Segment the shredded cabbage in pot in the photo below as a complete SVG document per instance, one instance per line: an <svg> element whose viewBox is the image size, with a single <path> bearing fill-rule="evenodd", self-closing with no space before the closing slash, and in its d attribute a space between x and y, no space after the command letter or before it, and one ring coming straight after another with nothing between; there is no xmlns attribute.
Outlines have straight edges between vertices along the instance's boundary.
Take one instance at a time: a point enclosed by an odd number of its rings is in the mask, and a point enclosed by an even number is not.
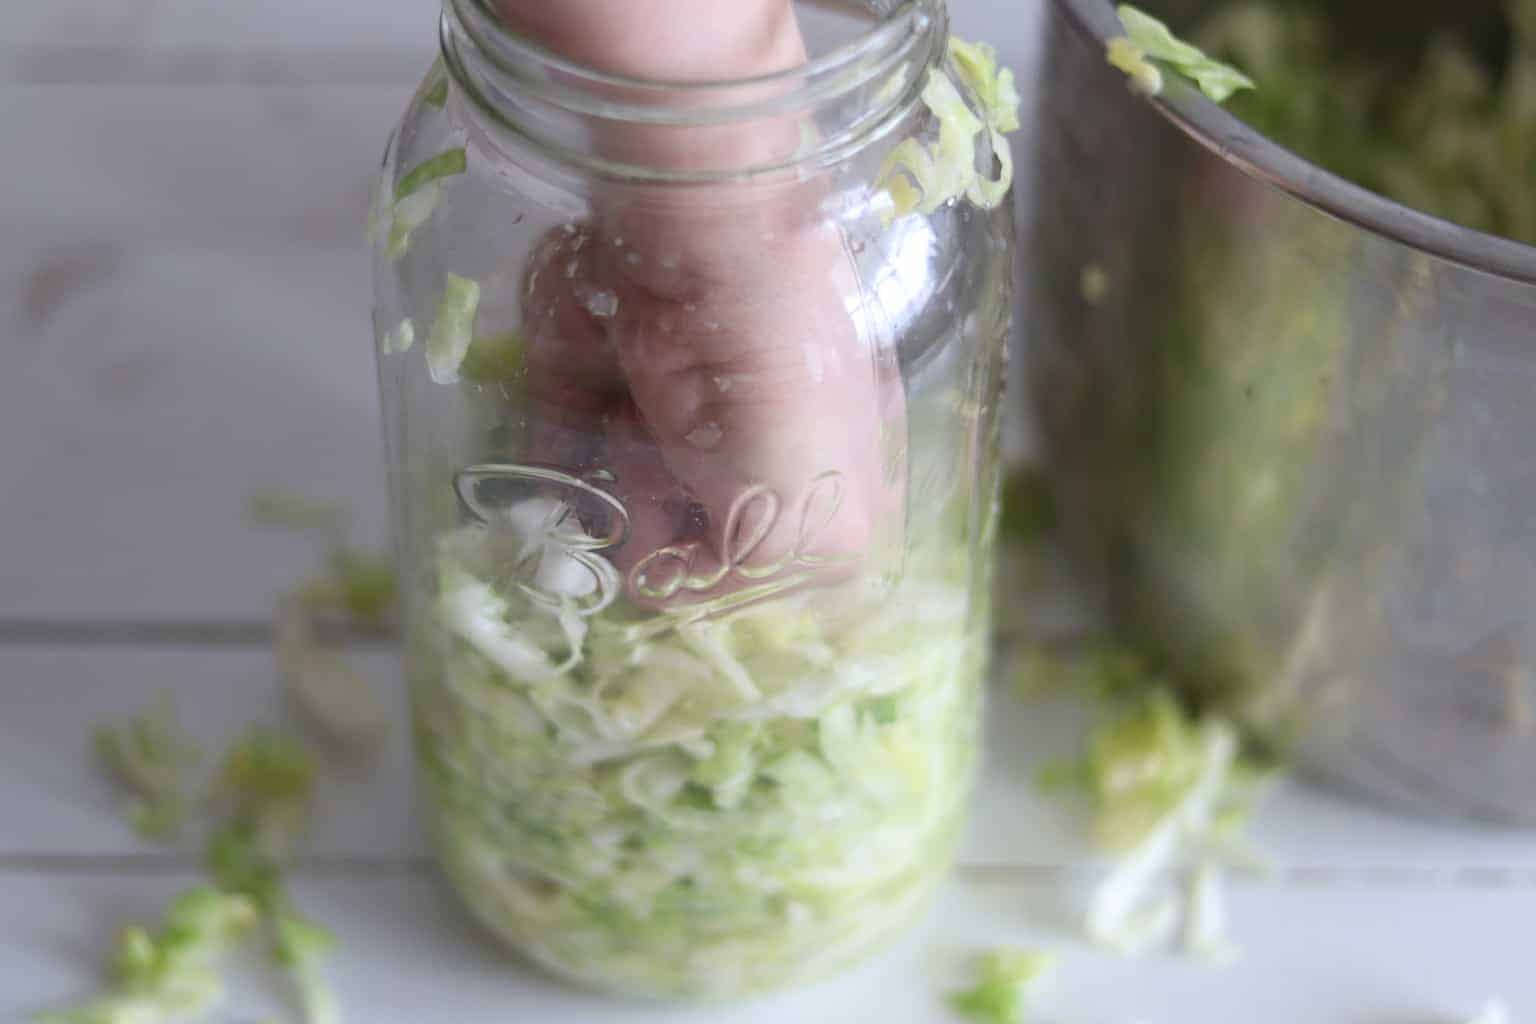
<svg viewBox="0 0 1536 1024"><path fill-rule="evenodd" d="M1164 23L1129 5L1120 5L1116 11L1127 35L1110 40L1107 49L1107 62L1128 75L1134 88L1149 95L1158 95L1165 82L1158 64L1165 65L1194 83L1213 101L1222 103L1238 91L1254 89L1254 82L1234 67L1211 58L1194 46L1176 37Z"/></svg>
<svg viewBox="0 0 1536 1024"><path fill-rule="evenodd" d="M915 556L903 583L875 607L837 613L824 589L782 597L716 618L657 618L617 602L591 615L578 607L592 581L552 597L510 581L512 566L550 538L530 535L526 524L550 519L513 511L494 526L469 525L440 538L435 626L418 651L416 721L442 862L480 917L511 942L560 972L652 995L710 998L738 994L833 970L867 951L908 919L947 868L968 792L985 636L971 633L965 586Z"/></svg>

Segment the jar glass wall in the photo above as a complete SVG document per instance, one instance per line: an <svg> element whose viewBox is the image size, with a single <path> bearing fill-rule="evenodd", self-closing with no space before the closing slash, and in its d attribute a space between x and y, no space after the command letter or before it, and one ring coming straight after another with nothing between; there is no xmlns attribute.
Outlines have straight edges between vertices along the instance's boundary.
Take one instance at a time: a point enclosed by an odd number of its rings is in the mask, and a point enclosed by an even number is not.
<svg viewBox="0 0 1536 1024"><path fill-rule="evenodd" d="M534 960L599 987L659 996L720 997L781 985L853 961L910 918L948 866L968 795L986 649L1001 361L1010 308L1012 224L975 74L949 57L943 7L929 0L850 16L845 6L801 11L812 59L794 72L738 82L678 86L598 74L507 33L482 0L450 0L443 18L443 53L390 141L374 211L375 320L423 797L441 864L478 918ZM935 99L946 87L975 127Z"/></svg>

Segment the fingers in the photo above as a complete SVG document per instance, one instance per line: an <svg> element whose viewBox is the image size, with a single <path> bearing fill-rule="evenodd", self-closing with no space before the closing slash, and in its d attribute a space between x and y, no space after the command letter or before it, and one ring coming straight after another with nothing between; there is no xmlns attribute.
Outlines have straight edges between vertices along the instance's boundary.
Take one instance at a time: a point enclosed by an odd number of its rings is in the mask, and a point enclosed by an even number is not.
<svg viewBox="0 0 1536 1024"><path fill-rule="evenodd" d="M768 585L846 578L866 558L879 525L900 522L903 481L889 450L904 442L904 414L894 352L860 324L859 283L839 232L822 215L820 189L794 180L769 185L747 182L673 187L604 185L594 226L552 233L533 256L525 290L530 458L600 483L624 504L630 526L624 545L604 553L623 572L631 598L652 607L713 599ZM800 64L806 52L787 0L754 0L725 9L708 0L709 15L694 23L675 8L617 32L613 5L573 0L558 11L530 0L501 0L510 20L559 51L563 38L588 65L674 80L708 68L705 78L739 78ZM775 166L791 158L802 142L799 114L779 118L678 129L643 125L601 125L593 144L610 160L674 172ZM677 36L667 48L634 45L656 31ZM643 48L659 67L625 64ZM603 23L597 27L571 27L588 15Z"/></svg>
<svg viewBox="0 0 1536 1024"><path fill-rule="evenodd" d="M593 302L592 237L589 230L572 226L548 233L533 252L525 279L523 304L529 445L534 460L556 466L579 476L594 470L601 461L604 419L627 399L627 387L615 353L600 322L587 311Z"/></svg>
<svg viewBox="0 0 1536 1024"><path fill-rule="evenodd" d="M881 351L855 321L857 282L836 233L811 225L760 245L754 255L701 269L696 249L674 285L659 290L645 277L646 235L618 245L584 231L560 233L540 247L527 287L531 458L579 475L598 473L630 517L628 540L608 554L624 574L631 598L652 606L703 601L767 584L843 578L859 566L881 521L899 520L902 480L886 468L888 447L903 431L900 390L890 352Z"/></svg>
<svg viewBox="0 0 1536 1024"><path fill-rule="evenodd" d="M857 555L868 541L879 500L883 416L878 359L849 312L857 292L851 269L835 236L811 228L759 246L754 260L733 259L734 279L684 291L685 298L662 297L631 283L609 334L636 408L667 468L707 512L706 537L718 557L756 574L773 565ZM837 504L830 517L811 517L815 530L801 529L806 503Z"/></svg>

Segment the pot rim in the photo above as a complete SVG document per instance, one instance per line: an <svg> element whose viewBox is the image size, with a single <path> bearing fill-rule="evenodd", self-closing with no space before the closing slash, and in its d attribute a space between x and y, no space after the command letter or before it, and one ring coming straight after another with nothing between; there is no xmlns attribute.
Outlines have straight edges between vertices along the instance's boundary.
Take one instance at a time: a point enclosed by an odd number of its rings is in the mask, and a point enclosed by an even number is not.
<svg viewBox="0 0 1536 1024"><path fill-rule="evenodd" d="M1404 246L1461 266L1536 288L1536 247L1462 226L1393 201L1319 167L1253 129L1178 76L1169 74L1163 94L1149 99L1155 109L1175 127L1242 174L1270 186L1323 213ZM1053 0L1074 31L1103 49L1110 39L1125 34L1112 5L1103 0ZM1105 62L1105 74L1121 75Z"/></svg>

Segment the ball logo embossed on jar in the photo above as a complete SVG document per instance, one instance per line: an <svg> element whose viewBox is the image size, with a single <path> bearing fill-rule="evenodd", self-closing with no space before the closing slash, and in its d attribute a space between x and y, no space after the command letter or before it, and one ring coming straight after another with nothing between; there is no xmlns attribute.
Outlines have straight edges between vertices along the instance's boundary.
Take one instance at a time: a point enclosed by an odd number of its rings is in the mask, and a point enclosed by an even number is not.
<svg viewBox="0 0 1536 1024"><path fill-rule="evenodd" d="M714 590L731 577L750 584L786 574L782 584L793 587L815 570L858 559L856 554L825 555L816 553L818 543L841 510L847 485L843 473L833 470L815 476L790 514L796 516L793 540L783 554L760 557L764 542L779 529L786 505L777 492L761 483L747 487L731 504L726 517L717 564L701 570L701 562L714 561L714 556L702 542L693 541L665 546L641 559L630 572L628 580L636 593L654 600L671 600L682 590L702 594Z"/></svg>
<svg viewBox="0 0 1536 1024"><path fill-rule="evenodd" d="M593 483L551 468L511 464L483 464L465 468L455 476L455 490L466 512L488 527L513 527L524 534L519 589L541 603L557 608L572 599L577 613L588 618L613 603L622 585L618 571L599 553L622 545L629 533L630 517L622 502ZM607 473L594 474L593 481L612 479Z"/></svg>
<svg viewBox="0 0 1536 1024"><path fill-rule="evenodd" d="M629 537L631 517L620 499L597 485L614 482L612 475L602 471L585 480L547 467L496 463L466 467L455 476L455 490L464 509L484 526L511 529L524 536L524 556L518 559L519 589L552 608L574 598L577 613L589 617L612 604L623 584L620 573L603 553L621 547ZM747 487L729 506L718 556L702 541L669 544L637 559L627 577L634 593L649 600L670 601L683 592L705 595L732 578L748 585L773 580L772 590L797 586L818 570L858 560L858 553L818 554L819 544L843 507L847 481L839 471L826 471L814 477L802 496L789 509L776 491L760 484ZM761 550L769 537L781 531L781 527L793 527L792 538L784 552L770 556Z"/></svg>

